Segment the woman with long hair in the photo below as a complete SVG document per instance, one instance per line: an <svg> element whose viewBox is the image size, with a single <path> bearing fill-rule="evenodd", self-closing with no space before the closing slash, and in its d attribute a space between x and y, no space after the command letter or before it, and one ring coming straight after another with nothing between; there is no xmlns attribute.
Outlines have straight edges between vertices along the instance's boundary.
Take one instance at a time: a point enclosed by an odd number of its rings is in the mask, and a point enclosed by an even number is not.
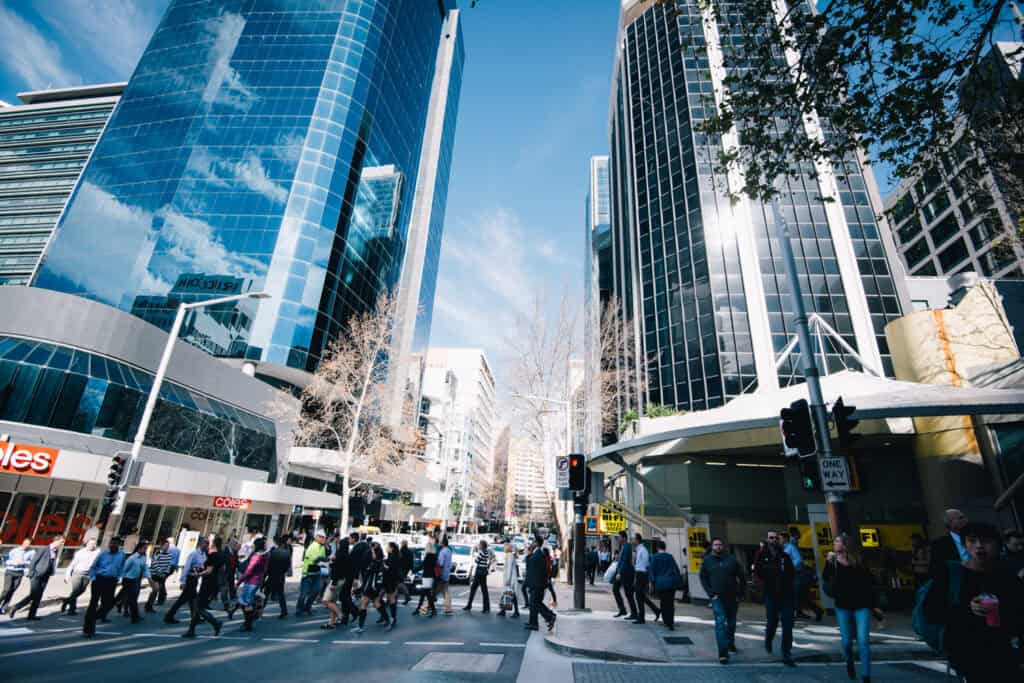
<svg viewBox="0 0 1024 683"><path fill-rule="evenodd" d="M876 607L876 596L871 572L864 566L861 551L856 541L849 534L841 534L833 540L833 551L828 554L823 574L823 585L825 592L833 598L842 641L842 648L846 661L847 676L852 680L856 679L852 642L855 628L861 666L862 680L866 683L871 681L870 618L873 613L881 621L885 615Z"/></svg>
<svg viewBox="0 0 1024 683"><path fill-rule="evenodd" d="M393 630L397 623L397 595L398 587L402 580L402 559L398 544L392 541L388 543L388 550L385 562L384 587L384 595L382 599L384 610L384 622L388 631Z"/></svg>
<svg viewBox="0 0 1024 683"><path fill-rule="evenodd" d="M384 558L381 546L377 543L373 543L370 552L370 560L360 576L360 586L361 594L357 625L352 629L352 633L363 633L368 606L372 603L377 609L381 611L381 602L380 597L384 587Z"/></svg>
<svg viewBox="0 0 1024 683"><path fill-rule="evenodd" d="M262 608L262 603L257 604L256 594L263 582L267 571L269 554L266 550L266 540L262 537L258 537L252 543L252 552L248 558L245 569L237 582L238 594L238 606L242 607L244 619L243 631L252 631L254 622Z"/></svg>
<svg viewBox="0 0 1024 683"><path fill-rule="evenodd" d="M436 616L436 610L434 589L435 569L437 560L436 547L433 541L427 541L424 550L422 569L421 588L419 604L413 611L413 615L420 614L431 617ZM427 611L423 611L424 600L428 602Z"/></svg>
<svg viewBox="0 0 1024 683"><path fill-rule="evenodd" d="M498 613L501 618L506 616L507 606L505 598L505 594L511 593L511 605L514 611L513 618L519 618L519 607L517 595L517 585L520 577L513 544L506 542L503 549L506 559L503 574L503 593L500 604L501 608Z"/></svg>

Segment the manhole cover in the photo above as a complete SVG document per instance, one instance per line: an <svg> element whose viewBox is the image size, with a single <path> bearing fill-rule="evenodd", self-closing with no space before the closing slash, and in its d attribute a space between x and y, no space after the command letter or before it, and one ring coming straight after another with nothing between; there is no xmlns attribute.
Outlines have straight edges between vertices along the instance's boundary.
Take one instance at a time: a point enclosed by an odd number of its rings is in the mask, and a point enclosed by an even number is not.
<svg viewBox="0 0 1024 683"><path fill-rule="evenodd" d="M441 652L431 652L424 657L411 669L415 671L468 672L475 673L496 673L500 668L504 655L498 654L480 654Z"/></svg>
<svg viewBox="0 0 1024 683"><path fill-rule="evenodd" d="M693 641L689 637L683 636L665 636L664 639L665 642L670 645L692 645Z"/></svg>

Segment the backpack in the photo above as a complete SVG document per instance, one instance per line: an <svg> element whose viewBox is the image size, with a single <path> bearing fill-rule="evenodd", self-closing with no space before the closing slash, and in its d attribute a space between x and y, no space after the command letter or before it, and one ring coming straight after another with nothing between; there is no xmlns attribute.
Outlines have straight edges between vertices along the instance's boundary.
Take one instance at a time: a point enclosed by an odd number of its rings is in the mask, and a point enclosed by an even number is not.
<svg viewBox="0 0 1024 683"><path fill-rule="evenodd" d="M945 632L945 625L932 623L927 620L924 607L927 598L934 585L934 579L930 579L917 590L912 616L912 627L914 632L937 653L942 654L945 650L944 636ZM960 602L962 571L960 562L950 561L946 563L949 576L948 593L947 597L950 607L957 608Z"/></svg>

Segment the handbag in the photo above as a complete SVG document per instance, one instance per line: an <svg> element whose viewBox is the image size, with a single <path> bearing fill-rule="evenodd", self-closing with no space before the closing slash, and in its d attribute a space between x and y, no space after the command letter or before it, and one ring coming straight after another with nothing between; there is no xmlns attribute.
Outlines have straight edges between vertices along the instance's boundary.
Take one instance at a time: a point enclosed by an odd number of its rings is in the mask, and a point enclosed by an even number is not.
<svg viewBox="0 0 1024 683"><path fill-rule="evenodd" d="M434 574L436 578L440 578L442 575L442 569L440 565L435 565L434 570Z"/></svg>
<svg viewBox="0 0 1024 683"><path fill-rule="evenodd" d="M434 582L434 577L423 577L421 581L421 589L426 590L432 590Z"/></svg>
<svg viewBox="0 0 1024 683"><path fill-rule="evenodd" d="M503 592L499 602L499 609L502 611L508 611L513 608L514 596L513 591L508 589Z"/></svg>
<svg viewBox="0 0 1024 683"><path fill-rule="evenodd" d="M610 584L614 582L617 571L617 565L613 564L607 568L604 574L604 581Z"/></svg>

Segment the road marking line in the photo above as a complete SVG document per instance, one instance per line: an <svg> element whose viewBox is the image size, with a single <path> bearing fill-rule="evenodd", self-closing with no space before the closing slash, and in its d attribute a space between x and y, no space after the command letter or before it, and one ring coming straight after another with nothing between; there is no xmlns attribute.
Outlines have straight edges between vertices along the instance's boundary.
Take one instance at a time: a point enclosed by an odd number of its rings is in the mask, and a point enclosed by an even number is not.
<svg viewBox="0 0 1024 683"><path fill-rule="evenodd" d="M391 641L365 640L333 640L333 644L350 645L387 645L391 643Z"/></svg>
<svg viewBox="0 0 1024 683"><path fill-rule="evenodd" d="M527 646L526 643L508 643L486 642L480 642L478 646L489 647L501 647L520 648L524 648Z"/></svg>
<svg viewBox="0 0 1024 683"><path fill-rule="evenodd" d="M286 638L262 638L263 641L280 642L312 643L321 642L315 639Z"/></svg>
<svg viewBox="0 0 1024 683"><path fill-rule="evenodd" d="M403 645L416 646L463 646L465 642L457 641L406 641Z"/></svg>

